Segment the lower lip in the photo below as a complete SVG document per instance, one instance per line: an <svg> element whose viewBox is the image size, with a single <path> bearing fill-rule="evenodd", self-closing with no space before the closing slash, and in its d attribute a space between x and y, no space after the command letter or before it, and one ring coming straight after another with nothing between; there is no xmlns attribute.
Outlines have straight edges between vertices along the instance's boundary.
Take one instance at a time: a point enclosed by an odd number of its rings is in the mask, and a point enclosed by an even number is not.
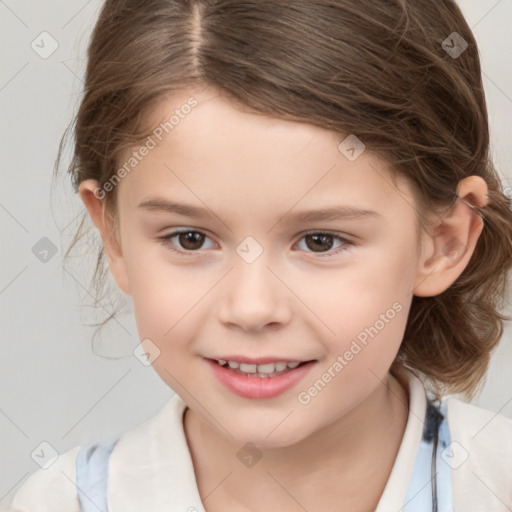
<svg viewBox="0 0 512 512"><path fill-rule="evenodd" d="M236 394L243 397L256 399L261 398L269 398L277 396L285 392L299 382L311 369L316 361L311 361L294 369L291 369L281 375L272 377L256 377L241 375L227 368L221 366L215 361L206 359L217 379L231 391Z"/></svg>

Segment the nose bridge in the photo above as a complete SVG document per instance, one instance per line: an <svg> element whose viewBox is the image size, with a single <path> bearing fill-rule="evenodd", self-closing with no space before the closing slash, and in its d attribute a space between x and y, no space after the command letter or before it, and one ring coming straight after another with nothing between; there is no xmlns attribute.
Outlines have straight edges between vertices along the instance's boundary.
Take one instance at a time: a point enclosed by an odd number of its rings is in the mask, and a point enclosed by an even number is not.
<svg viewBox="0 0 512 512"><path fill-rule="evenodd" d="M289 291L276 276L278 272L271 267L270 252L263 249L252 237L247 237L236 249L236 253L233 258L233 270L230 272L222 294L220 312L220 320L225 323L237 324L246 329L254 329L262 327L268 323L281 323L287 321L289 314Z"/></svg>

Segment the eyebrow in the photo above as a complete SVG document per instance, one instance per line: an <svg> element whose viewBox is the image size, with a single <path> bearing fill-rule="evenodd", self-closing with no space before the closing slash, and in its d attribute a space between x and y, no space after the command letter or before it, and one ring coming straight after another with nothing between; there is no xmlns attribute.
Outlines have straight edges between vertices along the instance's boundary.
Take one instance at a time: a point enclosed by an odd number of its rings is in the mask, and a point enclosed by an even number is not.
<svg viewBox="0 0 512 512"><path fill-rule="evenodd" d="M349 206L335 206L321 209L294 212L296 213L286 213L280 220L284 225L297 224L309 222L332 221L342 219L347 219L360 220L370 218L378 218L382 216L376 211L365 209L361 209ZM213 219L217 217L210 209L189 205L182 203L169 201L161 198L151 198L140 203L137 207L147 211L157 211L182 215L198 219Z"/></svg>

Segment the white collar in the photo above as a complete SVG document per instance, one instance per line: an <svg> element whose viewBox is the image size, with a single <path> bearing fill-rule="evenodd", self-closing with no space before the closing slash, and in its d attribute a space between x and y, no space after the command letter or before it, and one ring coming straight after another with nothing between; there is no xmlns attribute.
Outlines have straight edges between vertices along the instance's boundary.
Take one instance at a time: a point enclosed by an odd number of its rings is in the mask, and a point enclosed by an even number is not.
<svg viewBox="0 0 512 512"><path fill-rule="evenodd" d="M389 478L375 512L396 512L401 510L404 504L414 467L419 446L423 435L423 431L426 414L427 398L425 388L421 380L410 370L402 368L396 377L402 384L409 394L409 412L405 432Z"/></svg>
<svg viewBox="0 0 512 512"><path fill-rule="evenodd" d="M192 460L188 447L182 421L186 405L180 396L176 394L164 406L158 414L120 437L110 457L110 462L108 500L109 510L113 512L140 512L140 510L150 510L154 512L169 512L172 503L172 510L201 512L205 512L198 490ZM423 431L427 400L425 389L421 381L408 369L397 376L409 393L409 413L404 436L388 481L375 512L395 512L403 506Z"/></svg>

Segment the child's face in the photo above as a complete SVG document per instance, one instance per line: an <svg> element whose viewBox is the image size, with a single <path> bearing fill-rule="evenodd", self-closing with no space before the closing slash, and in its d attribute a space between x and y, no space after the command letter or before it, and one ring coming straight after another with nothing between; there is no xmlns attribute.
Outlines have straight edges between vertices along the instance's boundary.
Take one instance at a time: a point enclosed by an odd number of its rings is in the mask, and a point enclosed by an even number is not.
<svg viewBox="0 0 512 512"><path fill-rule="evenodd" d="M141 341L148 338L161 351L152 364L160 376L200 416L227 439L241 444L250 440L259 446L284 446L295 443L334 422L362 402L387 380L388 370L401 344L414 287L419 283L419 254L413 196L406 182L399 180L397 191L384 164L365 152L352 162L337 148L344 138L314 126L239 112L209 89L203 93L191 92L160 104L152 113L153 127L179 110L176 126L150 150L117 186L122 258L114 273L118 283L132 298ZM277 361L315 361L289 389L268 398L252 398L235 393L217 378L207 358L225 358L229 356L267 357ZM364 217L301 221L291 220L298 212L348 206L376 212ZM197 217L142 208L140 203L157 199L209 210L212 216ZM205 235L176 236L164 243L158 238L182 228ZM199 101L196 107L181 109L191 95ZM336 234L348 241L320 237L326 232ZM310 230L320 236L305 237ZM132 156L128 152L119 167Z"/></svg>

